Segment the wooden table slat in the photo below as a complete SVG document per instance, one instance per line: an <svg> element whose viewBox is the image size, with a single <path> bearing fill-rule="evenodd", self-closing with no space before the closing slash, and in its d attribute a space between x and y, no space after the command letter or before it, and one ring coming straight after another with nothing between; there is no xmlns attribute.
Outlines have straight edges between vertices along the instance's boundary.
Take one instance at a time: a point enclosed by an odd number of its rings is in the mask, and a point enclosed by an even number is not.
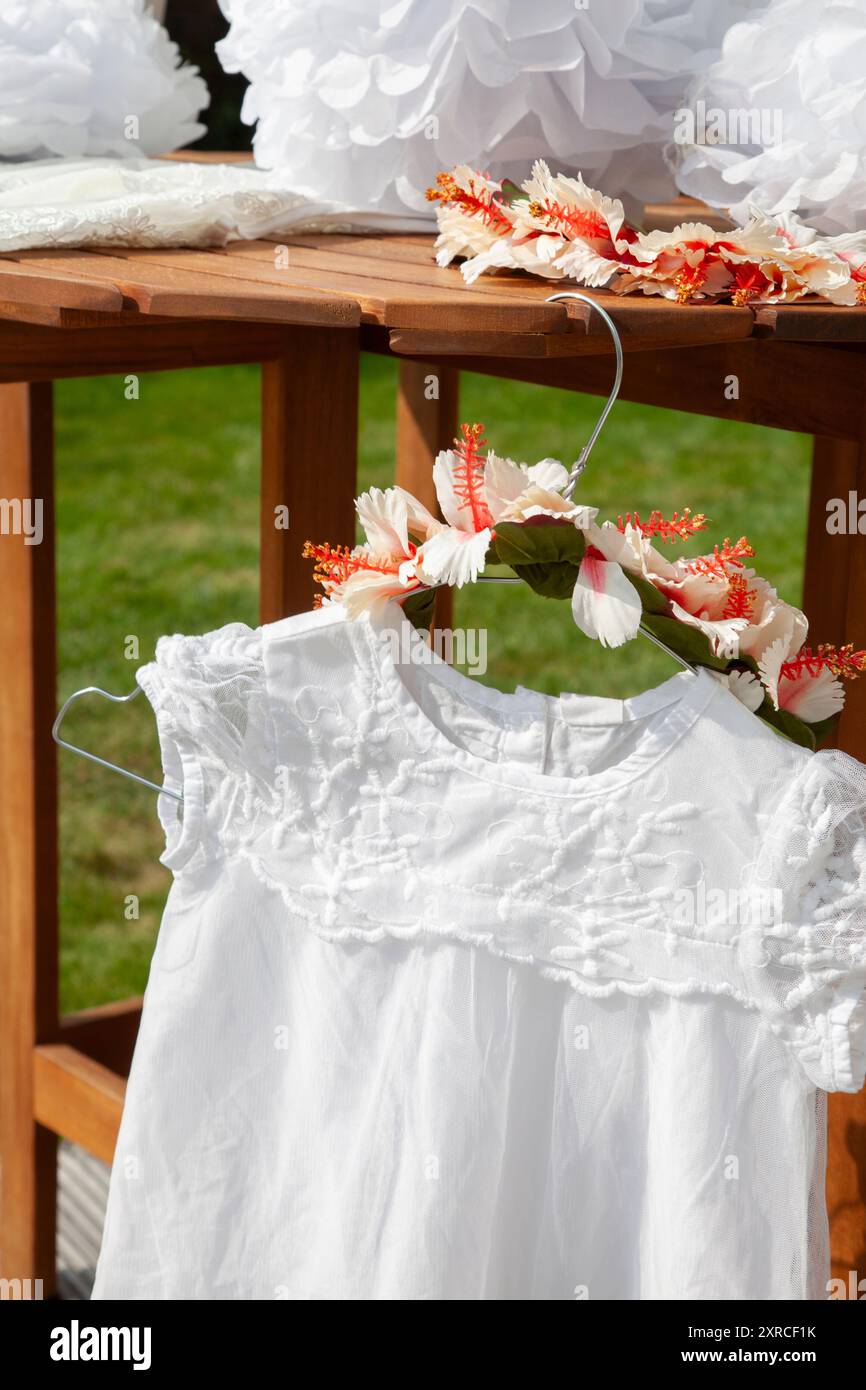
<svg viewBox="0 0 866 1390"><path fill-rule="evenodd" d="M579 356L599 351L599 344L578 333L544 334L494 332L482 330L476 331L462 331L426 329L390 329L389 334L389 345L392 351L402 356L420 357L474 354L496 358L543 358Z"/></svg>
<svg viewBox="0 0 866 1390"><path fill-rule="evenodd" d="M122 294L115 286L85 276L54 273L50 268L34 262L23 264L10 260L0 259L0 299L7 303L28 304L51 308L63 307L106 312L118 312L122 307Z"/></svg>
<svg viewBox="0 0 866 1390"><path fill-rule="evenodd" d="M563 305L544 303L544 297L520 296L510 292L482 293L461 285L450 288L427 283L418 285L390 279L382 273L378 279L362 274L348 264L335 269L333 263L311 264L298 254L281 273L290 283L343 291L356 296L366 322L378 322L394 328L440 328L445 324L452 328L493 331L569 332L569 315ZM228 258L272 266L275 248L272 243L234 243L226 248Z"/></svg>
<svg viewBox="0 0 866 1390"><path fill-rule="evenodd" d="M23 253L15 262L28 265L32 262L65 273L76 274L116 285L128 305L133 305L142 313L176 317L235 319L356 327L361 320L357 307L345 299L322 292L311 294L286 286L281 294L240 278L224 286L217 278L182 268L182 263L169 266L158 263L138 264L131 257L91 251L62 252L51 250Z"/></svg>
<svg viewBox="0 0 866 1390"><path fill-rule="evenodd" d="M458 267L438 268L432 256L430 238L412 238L397 245L395 237L381 238L335 235L332 247L326 235L288 238L284 243L291 267L335 268L338 274L376 276L388 283L399 281L427 287L440 286L456 297L494 295L498 301L507 298L510 303L545 302L554 293L571 290L587 293L573 281L544 281L520 272L503 272L483 277L467 288ZM704 344L745 339L753 333L754 317L747 307L723 306L705 304L677 305L659 296L620 296L608 290L592 290L591 297L604 305L618 327L626 350ZM586 351L612 351L608 330L597 314L578 301L563 301L572 327L581 322L585 333L597 342L586 347L564 349L561 355L574 355ZM240 243L235 256L254 251L258 260L270 259L276 250L270 242ZM455 326L438 318L432 330L439 338ZM489 326L480 320L465 331L483 333ZM506 355L503 344L496 355Z"/></svg>
<svg viewBox="0 0 866 1390"><path fill-rule="evenodd" d="M459 285L426 283L416 273L416 282L380 272L379 266L371 262L336 263L315 255L307 260L300 251L293 251L290 263L285 269L272 264L277 248L267 243L244 243L244 248L256 248L256 255L213 251L130 250L118 253L132 266L160 266L212 277L217 285L272 287L291 293L298 291L308 294L332 293L358 305L366 321L387 325L441 324L443 305L449 305L449 318ZM528 302L499 294L493 330L508 331L518 322L529 331L561 332L570 328L568 311L558 306L540 307L534 298ZM465 291L456 306L459 312L474 308L473 321L489 329L490 301ZM582 332L579 322L572 326Z"/></svg>
<svg viewBox="0 0 866 1390"><path fill-rule="evenodd" d="M826 303L810 301L783 305L755 306L756 336L773 336L783 340L841 343L866 342L866 306L836 306Z"/></svg>
<svg viewBox="0 0 866 1390"><path fill-rule="evenodd" d="M500 272L482 277L467 288L458 267L440 268L432 260L429 239L425 243L425 261L404 261L397 257L384 260L356 251L309 244L301 238L285 242L291 264L321 268L351 266L350 273L427 286L440 286L455 295L491 295L514 302L545 301L555 293L572 290L586 294L586 290L571 280L544 281L520 272ZM662 297L642 295L622 296L604 289L591 291L591 297L601 302L624 332L641 332L649 337L688 343L698 337L703 341L717 339L720 331L725 340L750 336L754 324L750 309L727 306L720 318L717 305L673 305ZM570 318L584 323L590 333L607 338L607 330L597 315L579 301L563 301Z"/></svg>

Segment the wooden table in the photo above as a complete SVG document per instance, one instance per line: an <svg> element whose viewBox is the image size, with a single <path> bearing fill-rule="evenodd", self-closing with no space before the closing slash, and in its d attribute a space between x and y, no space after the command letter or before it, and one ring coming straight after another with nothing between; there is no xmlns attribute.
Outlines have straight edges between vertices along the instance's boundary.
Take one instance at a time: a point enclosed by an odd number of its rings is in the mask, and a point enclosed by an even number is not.
<svg viewBox="0 0 866 1390"><path fill-rule="evenodd" d="M606 396L612 377L611 341L595 316L580 303L544 303L555 287L517 275L488 278L467 290L457 270L436 268L429 238L330 235L231 245L226 251L45 251L0 258L0 497L44 499L43 544L27 546L20 535L0 535L0 669L4 686L0 717L0 922L1 1276L53 1280L56 1134L111 1159L140 1008L136 999L60 1019L57 1000L57 808L55 747L49 734L56 709L52 416L52 381L58 378L262 362L261 617L263 623L311 606L311 568L299 552L306 536L353 542L359 353L366 350L400 359L397 479L432 505L431 457L455 432L460 369ZM866 535L827 535L826 499L866 493L866 310L811 304L774 308L687 306L596 291L621 332L626 358L623 399L808 433L815 437L803 605L818 640L866 646ZM866 1267L866 1095L831 1099L830 1201L836 1274ZM866 679L850 687L838 737L842 747L866 761ZM655 226L671 225L695 209L683 203L650 211ZM288 505L292 529L274 528L274 507ZM724 387L731 375L739 379L736 399Z"/></svg>

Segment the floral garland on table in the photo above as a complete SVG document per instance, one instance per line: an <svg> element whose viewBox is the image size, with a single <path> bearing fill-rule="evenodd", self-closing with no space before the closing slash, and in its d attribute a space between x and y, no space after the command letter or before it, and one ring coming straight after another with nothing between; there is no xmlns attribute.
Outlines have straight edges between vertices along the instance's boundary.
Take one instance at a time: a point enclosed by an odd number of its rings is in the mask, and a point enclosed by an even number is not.
<svg viewBox="0 0 866 1390"><path fill-rule="evenodd" d="M553 176L544 161L537 161L522 187L497 182L465 165L439 175L426 197L438 203L437 261L441 267L462 256L462 273L469 284L482 273L499 269L523 270L550 280L569 278L588 287L608 287L617 293L659 294L680 303L729 302L737 305L791 302L811 294L838 305L866 304L866 232L821 237L790 212L771 216L754 207L746 226L720 231L698 222L680 224L671 231L642 231L625 220L622 203L587 186L581 177Z"/></svg>
<svg viewBox="0 0 866 1390"><path fill-rule="evenodd" d="M704 531L708 519L687 509L667 519L654 509L645 521L635 512L598 524L596 508L567 499L568 470L550 457L530 466L486 452L482 425L462 425L460 438L437 456L432 473L444 523L404 488L371 489L355 501L367 543L351 548L306 542L304 554L315 561L315 578L325 589L324 602L341 602L351 620L390 598L406 596L405 611L417 628L429 626L437 584L461 587L476 580L488 564L505 564L542 597L570 598L575 622L586 635L614 648L635 637L641 625L691 664L707 667L752 711L797 742L814 749L845 702L842 681L866 670L866 650L805 645L808 627L804 614L781 600L772 586L745 563L755 555L746 538L713 546L712 554L668 559L652 542L677 543Z"/></svg>

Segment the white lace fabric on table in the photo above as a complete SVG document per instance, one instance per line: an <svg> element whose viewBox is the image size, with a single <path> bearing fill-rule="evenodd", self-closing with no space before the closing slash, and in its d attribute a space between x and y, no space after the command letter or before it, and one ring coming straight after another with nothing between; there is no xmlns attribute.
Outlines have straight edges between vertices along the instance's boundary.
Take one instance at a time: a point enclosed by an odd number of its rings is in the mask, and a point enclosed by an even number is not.
<svg viewBox="0 0 866 1390"><path fill-rule="evenodd" d="M152 966L115 1161L96 1298L491 1299L806 1299L826 1297L827 1239L824 1203L824 1089L858 1090L866 1072L865 769L839 752L811 755L779 738L708 675L680 675L629 701L493 691L431 657L394 604L378 619L349 623L336 606L253 631L237 623L203 637L165 637L138 677L157 713L167 785L184 791L183 811L167 796L159 800L173 882Z"/></svg>
<svg viewBox="0 0 866 1390"><path fill-rule="evenodd" d="M128 247L214 247L238 239L272 239L299 232L433 231L435 218L367 212L336 203L315 202L291 191L284 176L237 164L211 164L140 158L93 158L51 159L22 163L0 163L0 253L55 247L119 246Z"/></svg>

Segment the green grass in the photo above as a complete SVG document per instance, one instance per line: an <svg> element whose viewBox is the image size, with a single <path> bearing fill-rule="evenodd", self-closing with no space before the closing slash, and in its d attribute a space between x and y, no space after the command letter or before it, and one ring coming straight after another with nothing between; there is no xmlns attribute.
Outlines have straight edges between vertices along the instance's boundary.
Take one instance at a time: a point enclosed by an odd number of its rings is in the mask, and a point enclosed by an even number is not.
<svg viewBox="0 0 866 1390"><path fill-rule="evenodd" d="M122 377L62 383L58 389L58 548L61 698L85 684L128 692L136 666L150 660L161 633L200 633L237 619L255 625L257 612L258 372L251 367L143 376L138 401L127 401ZM593 454L578 493L607 516L630 510L694 508L711 516L710 540L747 533L758 551L758 566L790 601L799 601L805 533L808 440L800 436L626 404L617 406ZM170 874L156 862L163 843L151 793L61 750L61 1005L69 1011L142 990ZM625 696L671 675L671 662L640 639L617 652L605 652L576 632L567 604L543 600L524 590L488 586L458 596L456 622L487 629L489 669L485 680L508 690L520 683L555 693L564 689ZM461 418L484 421L491 447L525 462L551 455L571 464L590 430L599 402L561 392L468 376L462 382ZM66 737L159 781L159 762L153 718L144 698L120 709L94 698L73 710L65 727ZM393 482L395 368L390 362L365 358L362 379L360 488ZM140 899L139 919L126 918L128 896Z"/></svg>

